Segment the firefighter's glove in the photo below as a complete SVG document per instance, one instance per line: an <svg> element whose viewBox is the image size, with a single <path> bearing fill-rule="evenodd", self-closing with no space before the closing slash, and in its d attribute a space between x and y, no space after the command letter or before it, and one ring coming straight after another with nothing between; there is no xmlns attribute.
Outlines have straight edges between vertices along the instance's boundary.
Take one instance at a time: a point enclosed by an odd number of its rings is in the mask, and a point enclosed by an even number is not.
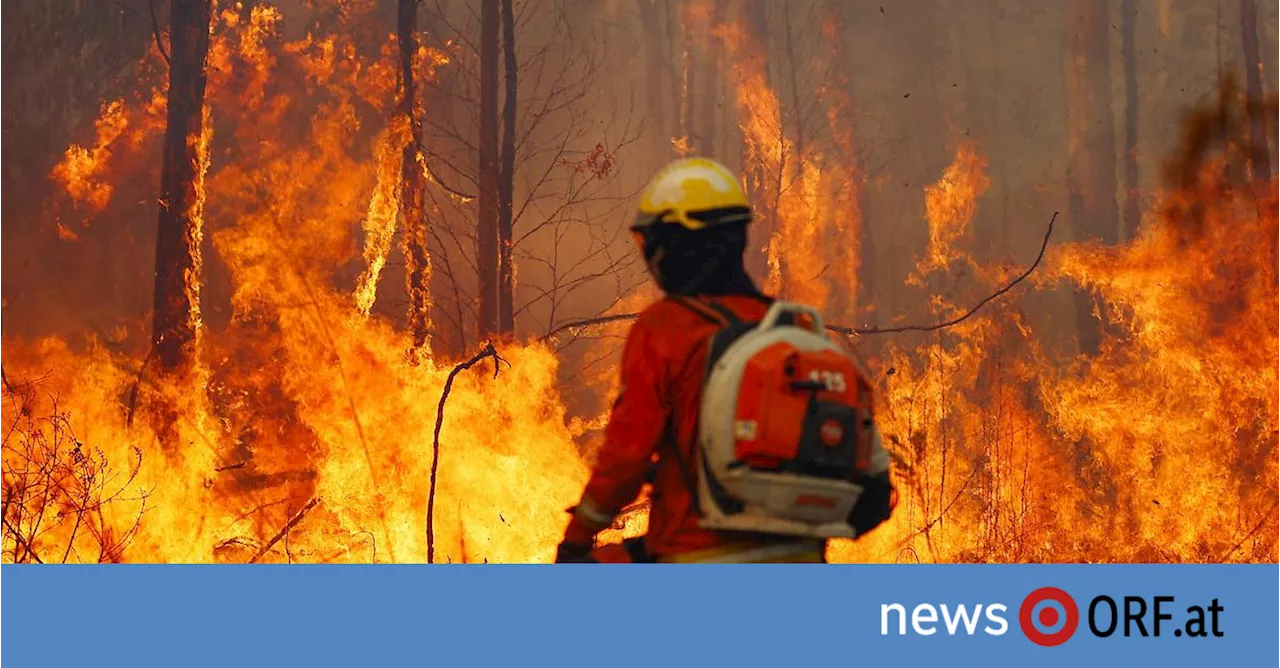
<svg viewBox="0 0 1280 668"><path fill-rule="evenodd" d="M591 545L576 544L567 542L561 542L557 548L555 563L582 563L590 553L591 549Z"/></svg>
<svg viewBox="0 0 1280 668"><path fill-rule="evenodd" d="M863 487L863 491L848 518L848 523L856 532L860 536L885 522L891 515L896 502L895 492L887 471L874 476L868 476L857 481Z"/></svg>

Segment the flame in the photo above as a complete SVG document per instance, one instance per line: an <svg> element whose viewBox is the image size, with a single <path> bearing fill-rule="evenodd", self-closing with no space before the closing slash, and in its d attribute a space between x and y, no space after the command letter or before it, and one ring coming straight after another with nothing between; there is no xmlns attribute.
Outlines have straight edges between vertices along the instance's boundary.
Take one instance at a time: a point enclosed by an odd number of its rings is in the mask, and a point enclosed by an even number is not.
<svg viewBox="0 0 1280 668"><path fill-rule="evenodd" d="M1181 555L1197 561L1219 561L1240 549L1239 541L1260 521L1275 514L1278 365L1277 295L1275 239L1277 205L1274 181L1245 189L1222 182L1219 164L1213 163L1189 190L1166 194L1166 204L1193 200L1203 207L1202 236L1188 241L1177 225L1184 214L1172 207L1151 218L1131 243L1117 249L1075 244L1059 254L1056 273L1104 296L1124 339L1110 341L1099 358L1043 395L1056 427L1071 441L1089 444L1090 466L1107 473L1096 477L1112 491L1107 498L1121 517L1111 522L1132 534L1136 560ZM1254 552L1254 558L1274 558L1274 547ZM1116 472L1125 472L1124 484L1107 479Z"/></svg>
<svg viewBox="0 0 1280 668"><path fill-rule="evenodd" d="M378 281L387 258L395 231L401 196L401 174L402 154L409 137L409 119L401 115L397 115L390 126L381 133L375 142L375 152L377 163L377 182L363 225L365 236L364 258L367 268L360 278L354 295L357 311L368 316L375 300Z"/></svg>
<svg viewBox="0 0 1280 668"><path fill-rule="evenodd" d="M74 144L68 148L62 161L55 166L53 176L66 190L69 196L74 200L86 203L95 210L102 210L107 204L112 193L111 185L101 181L107 169L106 162L110 154L110 147L124 132L128 125L122 100L117 100L104 105L96 125L97 141L91 150Z"/></svg>
<svg viewBox="0 0 1280 668"><path fill-rule="evenodd" d="M830 289L823 278L828 262L822 247L822 224L828 221L827 199L825 194L829 186L828 175L817 161L805 160L800 166L801 174L793 179L778 199L778 230L771 243L771 258L777 257L777 280L780 284L779 293L789 299L826 308Z"/></svg>
<svg viewBox="0 0 1280 668"><path fill-rule="evenodd" d="M57 233L59 238L66 241L79 241L79 235L61 222L58 222L56 226Z"/></svg>
<svg viewBox="0 0 1280 668"><path fill-rule="evenodd" d="M406 357L407 332L370 310L396 229L407 122L392 112L396 91L394 44L360 50L342 27L366 19L376 3L343 3L339 25L291 41L281 34L285 12L263 4L223 9L213 27L205 132L194 138L200 164L190 244L208 234L217 264L229 273L231 323L202 329L198 365L165 377L116 340L4 339L5 561L268 562L419 562L431 540L442 561L548 562L585 478L618 381L616 359L626 320L598 326L571 352L566 342L508 342L474 368L454 374L438 432L439 476L431 487L438 412L455 361L429 351L415 362ZM870 367L878 390L877 414L897 468L901 499L894 519L868 537L830 544L832 561L1274 561L1280 337L1276 324L1276 181L1246 187L1229 180L1224 158L1203 161L1193 177L1169 185L1132 241L1117 247L1057 243L1034 280L954 326L881 342ZM768 83L761 49L735 24L713 29L728 49L751 198L774 232L768 243L771 287L783 296L830 308L850 308L857 279L860 175L849 98L839 85L822 89L831 141L803 143L783 125L778 97ZM980 145L967 142L923 197L930 231L909 283L925 306L905 316L925 322L952 318L1017 272L970 257L968 240L989 178ZM89 211L94 222L113 220L113 201L149 199L151 192L125 192L158 161L165 98L154 49L142 64L137 92L106 103L87 140L70 148L52 174L69 200ZM1054 355L1056 335L1024 312L1019 297L1062 281L1095 292L1110 322L1098 358L1065 360ZM601 539L639 535L648 527L643 496ZM651 285L618 301L609 313L635 313L656 296ZM444 53L419 50L423 77L452 64ZM575 390L599 399L573 416L565 406ZM432 195L457 196L440 187L419 155ZM426 505L434 493L433 534L424 532ZM201 286L197 269L186 277L193 298ZM77 231L58 222L56 234L75 239Z"/></svg>
<svg viewBox="0 0 1280 668"><path fill-rule="evenodd" d="M745 160L756 168L747 172L747 186L759 217L774 217L774 232L765 249L769 271L766 288L784 298L826 308L831 294L831 282L840 273L827 271L833 263L840 263L848 248L849 239L842 234L840 250L832 249L824 230L833 229L848 232L848 220L836 223L838 207L833 206L834 193L844 188L851 178L847 170L831 167L837 162L811 143L800 147L783 126L780 104L776 93L767 81L765 62L760 48L741 26L725 23L714 30L732 54L732 76L746 151Z"/></svg>
<svg viewBox="0 0 1280 668"><path fill-rule="evenodd" d="M367 312L335 274L355 248L350 221L365 219L366 256L384 261L395 210L394 193L405 128L383 127L376 140L360 133L371 124L386 124L395 89L395 65L385 52L371 61L341 35L315 33L288 43L275 31L279 10L256 5L247 22L228 10L216 24L212 48L206 133L198 138L205 192L203 219L219 260L231 273L233 320L226 330L204 331L197 373L175 378L152 377L137 359L96 346L80 351L60 340L5 341L5 376L20 392L6 391L6 426L28 416L20 431L25 442L57 442L59 447L25 453L28 460L61 465L76 457L89 462L70 474L82 481L110 476L110 484L93 492L94 514L70 498L21 497L21 527L31 533L32 553L45 560L173 562L242 561L424 561L427 539L423 529L438 403L453 363L433 358L409 365L402 333ZM503 346L501 376L476 370L459 374L451 387L441 428L434 543L441 560L548 561L586 474L555 386L557 358L541 343ZM154 431L147 406L171 405L177 420L167 432ZM23 477L12 465L23 460L6 450L5 484ZM361 159L358 146L375 144L374 160ZM232 147L234 160L207 158ZM4 543L7 559L16 557L12 536ZM134 408L121 409L121 398L132 395ZM300 72L301 90L285 73ZM65 414L66 422L41 419Z"/></svg>
<svg viewBox="0 0 1280 668"><path fill-rule="evenodd" d="M683 136L670 139L675 154L679 157L686 157L692 154L694 151L688 138Z"/></svg>
<svg viewBox="0 0 1280 668"><path fill-rule="evenodd" d="M101 213L110 205L114 191L114 172L141 169L143 165L135 161L150 158L148 150L158 144L164 128L167 108L166 84L159 75L164 71L162 58L153 47L139 67L142 76L158 79L154 85L145 85L133 95L103 102L96 120L92 148L77 143L69 146L51 172L50 178L63 189L71 203L85 207L83 212L91 216ZM74 240L79 236L71 229L62 224L59 235L66 240Z"/></svg>
<svg viewBox="0 0 1280 668"><path fill-rule="evenodd" d="M243 87L240 96L243 103L256 107L266 94L268 79L276 65L275 55L268 46L278 35L278 25L284 20L278 8L268 5L256 5L251 8L247 23L242 24L240 20L243 4L238 2L233 7L223 11L220 17L227 29L236 29L237 43L233 45L223 41L220 49L215 45L211 63L224 66L232 63L230 49L236 49L236 63L243 66L235 71L235 85Z"/></svg>
<svg viewBox="0 0 1280 668"><path fill-rule="evenodd" d="M969 225L976 211L978 198L986 191L990 184L986 171L986 161L978 155L974 144L970 142L960 145L954 161L947 169L938 182L926 188L925 200L930 236L928 251L925 261L919 269L922 273L946 267L953 260L959 259L963 256L954 246L955 242L969 230Z"/></svg>

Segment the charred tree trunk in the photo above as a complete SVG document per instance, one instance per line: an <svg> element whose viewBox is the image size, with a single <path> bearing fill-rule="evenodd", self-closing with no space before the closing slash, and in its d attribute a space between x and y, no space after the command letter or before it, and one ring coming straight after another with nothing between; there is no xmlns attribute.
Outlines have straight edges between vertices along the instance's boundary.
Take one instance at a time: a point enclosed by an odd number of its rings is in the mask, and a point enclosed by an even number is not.
<svg viewBox="0 0 1280 668"><path fill-rule="evenodd" d="M804 119L797 66L793 40L793 28L791 14L792 3L782 4L783 12L784 45L787 62L787 68L791 98L791 114L795 131L795 148L797 156L797 163L805 157L806 149ZM783 115L784 120L786 115L784 110Z"/></svg>
<svg viewBox="0 0 1280 668"><path fill-rule="evenodd" d="M1136 13L1135 0L1121 0L1122 14L1121 21L1122 41L1121 52L1125 101L1124 124L1123 180L1124 199L1119 239L1124 240L1130 238L1136 231L1140 223L1139 186L1139 173L1137 149L1138 135L1139 102L1136 69L1136 56L1135 35Z"/></svg>
<svg viewBox="0 0 1280 668"><path fill-rule="evenodd" d="M481 0L480 70L480 99L477 238L478 300L478 336L481 341L496 333L498 324L497 289L499 250L497 242L499 165L498 160L498 60L500 0Z"/></svg>
<svg viewBox="0 0 1280 668"><path fill-rule="evenodd" d="M498 330L501 334L510 335L514 333L514 301L513 236L513 188L515 153L515 130L517 111L517 61L516 57L513 0L502 0L502 22L505 96L502 117L501 160L498 187L498 216L497 229L499 256L498 312Z"/></svg>
<svg viewBox="0 0 1280 668"><path fill-rule="evenodd" d="M664 126L660 129L664 134L664 142L681 135L681 113L683 100L679 91L676 87L677 80L683 82L683 73L679 70L677 61L674 56L678 42L682 23L679 10L681 3L671 1L661 2L654 0L656 5L661 8L663 22L662 27L662 50L663 56L661 64L667 74L663 91L668 91L667 96L672 97L672 113L669 126Z"/></svg>
<svg viewBox="0 0 1280 668"><path fill-rule="evenodd" d="M666 155L670 147L667 133L668 125L667 111L670 96L667 91L664 61L666 54L665 46L667 42L659 23L659 9L653 0L637 0L644 38L646 83L647 89L648 107L654 115L654 124L652 132L655 146L655 155Z"/></svg>
<svg viewBox="0 0 1280 668"><path fill-rule="evenodd" d="M1257 22L1257 10L1255 0L1240 0L1240 21L1245 62L1246 88L1246 100L1261 102L1264 98L1261 77L1263 65L1259 52ZM1270 180L1270 170L1268 144L1264 118L1262 114L1250 113L1250 120L1250 166L1255 180L1263 182Z"/></svg>
<svg viewBox="0 0 1280 668"><path fill-rule="evenodd" d="M426 181L424 172L421 141L422 133L422 119L418 109L415 87L414 58L418 49L417 28L417 0L398 0L397 29L399 48L401 94L398 111L409 135L403 150L401 170L402 192L399 214L401 228L404 233L404 253L406 265L406 290L409 300L408 317L412 340L410 351L411 359L427 347L430 331L430 302L429 298L430 260L428 253L425 208Z"/></svg>
<svg viewBox="0 0 1280 668"><path fill-rule="evenodd" d="M169 80L166 129L164 139L155 262L154 306L152 340L155 358L164 371L175 371L193 357L196 338L201 323L199 299L202 261L201 254L204 174L208 163L207 140L204 122L204 102L207 77L206 69L210 40L211 0L172 0L170 11Z"/></svg>
<svg viewBox="0 0 1280 668"><path fill-rule="evenodd" d="M767 255L762 250L772 236L776 222L769 214L768 204L753 185L763 183L766 177L760 165L749 160L747 141L742 141L741 150L742 178L753 209L753 238L746 254L746 267L750 273L760 276L767 276L769 272ZM767 7L764 0L740 0L738 21L742 30L758 53L735 54L735 58L750 58L757 57L765 61L763 72L766 85L772 87L769 67L764 55L768 52Z"/></svg>
<svg viewBox="0 0 1280 668"><path fill-rule="evenodd" d="M1240 27L1244 40L1244 63L1248 73L1244 83L1249 99L1256 100L1259 107L1266 103L1262 80L1262 64L1266 59L1262 52L1266 50L1265 38L1267 33L1258 34L1258 8L1256 0L1240 0ZM1265 183L1271 179L1271 167L1270 154L1267 150L1266 127L1266 110L1253 108L1249 121L1249 141L1253 157L1253 178L1258 183ZM1280 234L1271 234L1271 279L1280 288ZM1277 156L1280 156L1280 123L1272 123L1271 130ZM1267 210L1263 212L1267 219L1276 220L1275 203L1268 203Z"/></svg>
<svg viewBox="0 0 1280 668"><path fill-rule="evenodd" d="M768 5L767 0L742 0L744 5L740 8L750 32L762 49L767 49L768 37Z"/></svg>
<svg viewBox="0 0 1280 668"><path fill-rule="evenodd" d="M722 156L717 155L716 142L716 125L717 116L723 106L721 100L719 71L722 66L720 55L722 51L720 42L712 38L704 38L702 42L703 64L702 78L703 92L703 103L697 150L704 155L719 160L723 160ZM708 31L714 30L721 25L724 19L724 0L715 0L709 20Z"/></svg>
<svg viewBox="0 0 1280 668"><path fill-rule="evenodd" d="M1275 63L1275 44L1267 41L1266 29L1264 27L1262 32L1258 34L1258 54L1264 63ZM1280 157L1280 122L1271 122L1271 145L1276 157ZM1267 16L1268 11L1267 6L1263 4L1262 13L1262 26L1265 27L1271 18ZM1271 86L1275 86L1276 78L1271 76ZM1271 12L1275 12L1276 8L1272 5ZM1266 87L1266 82L1263 78L1263 87Z"/></svg>
<svg viewBox="0 0 1280 668"><path fill-rule="evenodd" d="M1069 52L1066 79L1068 130L1068 169L1067 174L1068 208L1077 240L1084 241L1092 240L1111 245L1117 242L1116 167L1115 142L1110 95L1110 80L1108 28L1108 3L1095 0L1070 0L1067 5ZM1078 341L1081 353L1092 355L1098 352L1101 341L1101 323L1094 317L1095 303L1087 291L1076 291Z"/></svg>
<svg viewBox="0 0 1280 668"><path fill-rule="evenodd" d="M975 238L988 237L987 247L992 257L1010 257L1013 227L1011 209L1011 184L1017 180L1006 171L1019 169L1013 160L1001 157L1012 154L1009 138L1022 132L1019 125L1025 112L1011 104L998 104L987 110L982 92L985 82L1002 97L1009 95L1007 64L1017 60L1009 48L1009 40L1001 34L1002 18L1006 10L999 2L983 4L979 7L958 8L956 2L949 0L945 3L947 20L952 26L949 37L955 45L959 36L967 32L981 36L991 48L981 51L986 55L962 60L965 64L956 74L963 90L960 118L964 118L965 132L981 137L981 148L989 154L990 188L983 204L987 214L974 222ZM981 218L991 220L991 226L987 228Z"/></svg>
<svg viewBox="0 0 1280 668"><path fill-rule="evenodd" d="M694 135L694 122L695 110L694 106L695 70L694 64L695 42L695 30L691 18L692 0L686 0L682 14L682 80L681 94L680 133L689 147L696 151L700 147Z"/></svg>

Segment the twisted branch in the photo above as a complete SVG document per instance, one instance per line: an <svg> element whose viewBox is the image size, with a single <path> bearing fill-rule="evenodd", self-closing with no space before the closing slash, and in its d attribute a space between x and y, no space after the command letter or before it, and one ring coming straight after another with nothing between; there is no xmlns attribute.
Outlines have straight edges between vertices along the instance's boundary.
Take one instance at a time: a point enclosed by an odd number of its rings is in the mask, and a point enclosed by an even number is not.
<svg viewBox="0 0 1280 668"><path fill-rule="evenodd" d="M162 33L156 13L154 0L148 0L148 7L150 16L152 32L155 43L159 52L166 64L171 66L171 61L160 33Z"/></svg>
<svg viewBox="0 0 1280 668"><path fill-rule="evenodd" d="M928 325L911 325L882 328L853 328L840 325L828 324L824 327L830 331L849 336L897 333L912 331L933 331L957 325L972 316L990 302L1002 296L1028 277L1041 264L1059 212L1054 211L1048 225L1038 254L1033 262L1025 271L998 290L984 298L966 312L952 319ZM636 318L640 314L635 312L602 316L575 321L561 325L537 340L542 343L553 338L564 331Z"/></svg>
<svg viewBox="0 0 1280 668"><path fill-rule="evenodd" d="M885 328L856 329L835 325L826 325L828 330L847 335L881 334L914 331L933 331L953 326L962 322L972 316L984 306L1008 292L1019 283L1027 278L1040 264L1046 252L1047 246L1052 233L1058 212L1054 211L1047 227L1038 255L1032 264L1021 274L1013 279L1003 287L983 299L966 312L952 319L929 325L913 325Z"/></svg>
<svg viewBox="0 0 1280 668"><path fill-rule="evenodd" d="M438 404L436 421L434 429L432 463L430 475L426 522L427 546L427 563L434 563L434 501L436 488L440 449L439 438L443 420L445 404L449 395L455 376L459 373L470 368L487 357L492 357L494 361L494 378L498 376L500 369L499 363L508 363L500 357L491 341L479 352L471 358L455 366L448 375Z"/></svg>

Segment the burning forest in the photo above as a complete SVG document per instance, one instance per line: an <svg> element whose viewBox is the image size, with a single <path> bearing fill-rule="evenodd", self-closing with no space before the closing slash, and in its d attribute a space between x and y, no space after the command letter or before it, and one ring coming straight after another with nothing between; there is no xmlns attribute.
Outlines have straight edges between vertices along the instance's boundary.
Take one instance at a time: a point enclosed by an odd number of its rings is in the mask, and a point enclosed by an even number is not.
<svg viewBox="0 0 1280 668"><path fill-rule="evenodd" d="M658 296L627 230L639 191L657 167L683 154L713 157L741 173L754 210L748 266L768 293L817 306L870 371L900 498L892 521L857 541L833 541L827 559L837 562L1276 562L1280 337L1277 315L1276 7L1257 4L1106 1L968 3L723 0L102 0L5 2L3 278L3 554L4 562L441 563L549 562L585 483L617 383L617 363L631 317ZM645 532L643 493L601 540Z"/></svg>

